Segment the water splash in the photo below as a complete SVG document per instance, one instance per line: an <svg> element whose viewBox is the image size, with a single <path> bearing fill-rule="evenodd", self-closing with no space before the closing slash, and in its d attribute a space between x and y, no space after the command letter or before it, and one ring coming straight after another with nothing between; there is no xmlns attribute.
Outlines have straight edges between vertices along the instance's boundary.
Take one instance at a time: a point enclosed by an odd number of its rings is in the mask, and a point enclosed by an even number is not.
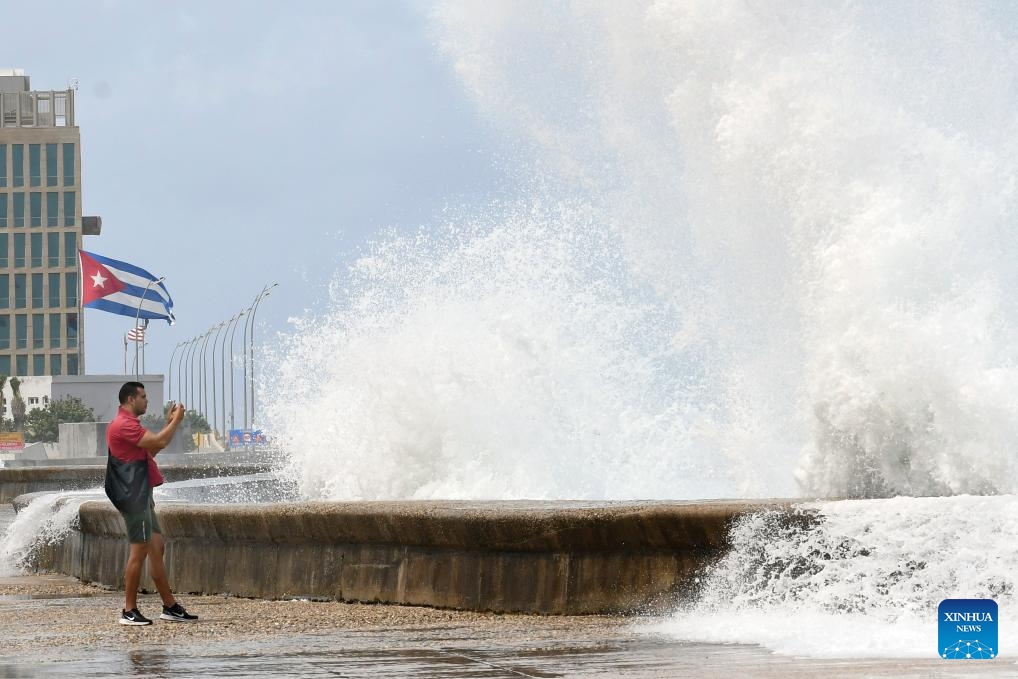
<svg viewBox="0 0 1018 679"><path fill-rule="evenodd" d="M10 576L19 574L32 566L33 558L39 548L61 541L70 532L78 518L78 509L83 502L106 497L101 490L88 491L60 492L38 494L20 511L0 539L0 576Z"/></svg>
<svg viewBox="0 0 1018 679"><path fill-rule="evenodd" d="M701 497L712 495L878 496L1013 492L1018 488L1018 398L1015 284L1018 118L1012 74L1018 69L1016 40L1000 31L985 7L952 2L881 5L806 3L764 8L745 2L542 3L513 0L493 3L445 2L435 12L436 40L483 113L530 151L539 181L521 189L526 207L504 205L417 238L393 236L336 279L333 308L321 318L305 319L278 359L270 416L307 494L322 497Z"/></svg>
<svg viewBox="0 0 1018 679"><path fill-rule="evenodd" d="M732 550L705 574L698 600L655 629L670 635L698 641L760 643L781 653L852 657L930 657L937 649L937 605L945 598L992 598L999 603L1002 614L1000 647L1014 648L1018 635L1012 624L1018 578L1012 565L1018 557L1018 496L903 498L798 505L791 517L785 512L768 512L745 517L731 530Z"/></svg>
<svg viewBox="0 0 1018 679"><path fill-rule="evenodd" d="M706 454L705 434L688 430L694 383L672 343L675 315L626 272L614 237L589 210L560 204L504 210L495 223L450 224L445 232L389 239L359 261L335 297L342 300L326 319L305 319L277 359L277 391L263 401L290 449L291 461L306 495L328 498L547 498L658 497L717 490L728 481ZM687 452L683 461L668 452L677 446ZM648 451L659 451L656 463L647 459Z"/></svg>

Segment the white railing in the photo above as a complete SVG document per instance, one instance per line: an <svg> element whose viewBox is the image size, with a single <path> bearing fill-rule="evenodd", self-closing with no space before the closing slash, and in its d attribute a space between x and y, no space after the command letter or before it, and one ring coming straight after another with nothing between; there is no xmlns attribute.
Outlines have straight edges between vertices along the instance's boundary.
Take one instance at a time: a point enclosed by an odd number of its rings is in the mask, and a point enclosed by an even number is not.
<svg viewBox="0 0 1018 679"><path fill-rule="evenodd" d="M0 92L0 127L74 127L73 90L60 91Z"/></svg>

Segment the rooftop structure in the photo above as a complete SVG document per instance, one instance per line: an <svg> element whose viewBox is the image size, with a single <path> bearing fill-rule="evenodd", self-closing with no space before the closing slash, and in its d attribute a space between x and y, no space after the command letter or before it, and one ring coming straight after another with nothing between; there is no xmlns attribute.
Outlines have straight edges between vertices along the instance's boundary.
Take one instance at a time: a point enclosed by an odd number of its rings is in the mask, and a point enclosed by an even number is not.
<svg viewBox="0 0 1018 679"><path fill-rule="evenodd" d="M30 78L21 69L0 69L0 127L74 127L74 91L70 88L65 90L33 91L30 87Z"/></svg>

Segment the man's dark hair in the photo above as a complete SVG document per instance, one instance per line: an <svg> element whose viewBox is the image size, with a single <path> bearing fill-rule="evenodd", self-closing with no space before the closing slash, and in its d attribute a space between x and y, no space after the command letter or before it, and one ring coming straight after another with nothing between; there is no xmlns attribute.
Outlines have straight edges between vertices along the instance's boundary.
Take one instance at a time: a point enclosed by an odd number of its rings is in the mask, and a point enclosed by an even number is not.
<svg viewBox="0 0 1018 679"><path fill-rule="evenodd" d="M145 388L143 383L135 381L129 381L122 386L119 392L119 403L122 405L126 403L129 398L137 394L138 390Z"/></svg>

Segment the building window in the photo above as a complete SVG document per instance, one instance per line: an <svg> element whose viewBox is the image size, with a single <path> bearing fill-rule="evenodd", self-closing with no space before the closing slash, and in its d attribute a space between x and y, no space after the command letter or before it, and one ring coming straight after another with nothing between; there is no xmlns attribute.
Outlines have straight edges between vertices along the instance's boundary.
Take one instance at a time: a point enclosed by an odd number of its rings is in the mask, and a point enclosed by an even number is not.
<svg viewBox="0 0 1018 679"><path fill-rule="evenodd" d="M0 144L0 187L7 187L7 144Z"/></svg>
<svg viewBox="0 0 1018 679"><path fill-rule="evenodd" d="M78 375L78 357L75 353L67 356L67 375Z"/></svg>
<svg viewBox="0 0 1018 679"><path fill-rule="evenodd" d="M15 360L16 370L16 374L24 376L28 375L28 355L17 355Z"/></svg>
<svg viewBox="0 0 1018 679"><path fill-rule="evenodd" d="M77 273L65 273L65 306L74 307L78 305L77 284ZM71 324L69 320L67 324Z"/></svg>
<svg viewBox="0 0 1018 679"><path fill-rule="evenodd" d="M6 315L0 315L0 349L10 349L11 345L10 340L10 316ZM8 370L4 371L0 369L0 374L10 374L9 369L9 357L7 357L8 361Z"/></svg>
<svg viewBox="0 0 1018 679"><path fill-rule="evenodd" d="M64 226L75 226L75 192L72 191L64 192Z"/></svg>
<svg viewBox="0 0 1018 679"><path fill-rule="evenodd" d="M50 356L51 366L50 373L53 375L58 376L62 374L62 356L58 354L55 354ZM48 404L49 400L48 397L44 397L44 403Z"/></svg>
<svg viewBox="0 0 1018 679"><path fill-rule="evenodd" d="M32 347L37 349L45 347L45 333L44 328L45 318L44 314L32 314Z"/></svg>
<svg viewBox="0 0 1018 679"><path fill-rule="evenodd" d="M47 263L49 267L56 267L60 266L60 234L57 232L50 232L46 234L47 240Z"/></svg>
<svg viewBox="0 0 1018 679"><path fill-rule="evenodd" d="M24 193L13 193L13 227L25 227L25 198Z"/></svg>
<svg viewBox="0 0 1018 679"><path fill-rule="evenodd" d="M60 283L60 273L50 273L48 276L48 287L49 307L57 308L61 306L60 299L61 286Z"/></svg>
<svg viewBox="0 0 1018 679"><path fill-rule="evenodd" d="M33 375L36 376L45 375L45 355L40 355L36 354L38 355L33 355Z"/></svg>
<svg viewBox="0 0 1018 679"><path fill-rule="evenodd" d="M78 247L77 232L65 232L64 237L65 244L64 253L65 260L64 263L66 267L75 266L77 262L77 251Z"/></svg>
<svg viewBox="0 0 1018 679"><path fill-rule="evenodd" d="M75 183L75 148L73 143L63 143L63 162L64 186L73 186Z"/></svg>
<svg viewBox="0 0 1018 679"><path fill-rule="evenodd" d="M29 397L28 400L28 405L38 405L39 403L39 397ZM35 357L38 358L40 357Z"/></svg>
<svg viewBox="0 0 1018 679"><path fill-rule="evenodd" d="M42 202L41 200L42 196L41 192L32 192L29 194L30 200L30 226L34 227L38 227L42 225L42 221L41 208Z"/></svg>
<svg viewBox="0 0 1018 679"><path fill-rule="evenodd" d="M7 375L11 375L11 358L9 355L0 356L0 374ZM6 415L7 411L7 406L5 405L3 410L3 414Z"/></svg>
<svg viewBox="0 0 1018 679"><path fill-rule="evenodd" d="M49 142L46 146L46 164L47 186L54 187L58 185L57 149L57 144Z"/></svg>
<svg viewBox="0 0 1018 679"><path fill-rule="evenodd" d="M67 322L67 349L73 349L77 347L77 313L71 313L63 317ZM68 359L67 364L67 375L77 375L77 371L70 373L70 362Z"/></svg>
<svg viewBox="0 0 1018 679"><path fill-rule="evenodd" d="M25 233L16 233L14 236L15 262L14 263L15 268L21 267L25 267Z"/></svg>
<svg viewBox="0 0 1018 679"><path fill-rule="evenodd" d="M33 273L31 280L31 288L32 308L38 309L45 308L44 301L44 295L43 282L44 278L42 273Z"/></svg>
<svg viewBox="0 0 1018 679"><path fill-rule="evenodd" d="M50 348L59 348L61 345L61 313L49 314L49 328Z"/></svg>
<svg viewBox="0 0 1018 679"><path fill-rule="evenodd" d="M0 274L0 308L5 309L9 308L10 304L10 291L9 274Z"/></svg>
<svg viewBox="0 0 1018 679"><path fill-rule="evenodd" d="M0 227L4 228L8 227L8 194L4 193L0 193Z"/></svg>
<svg viewBox="0 0 1018 679"><path fill-rule="evenodd" d="M59 192L46 192L47 202L46 212L47 218L47 226L52 227L58 226L59 220Z"/></svg>
<svg viewBox="0 0 1018 679"><path fill-rule="evenodd" d="M11 144L12 166L12 178L14 187L19 187L24 186L24 149L22 144Z"/></svg>
<svg viewBox="0 0 1018 679"><path fill-rule="evenodd" d="M22 309L27 308L27 279L26 274L15 274L15 308Z"/></svg>
<svg viewBox="0 0 1018 679"><path fill-rule="evenodd" d="M27 348L28 344L27 331L27 315L23 314L17 314L15 317L15 344L16 348ZM19 370L19 374L25 374L24 371Z"/></svg>
<svg viewBox="0 0 1018 679"><path fill-rule="evenodd" d="M29 180L30 186L35 187L41 186L41 149L39 144L29 144Z"/></svg>
<svg viewBox="0 0 1018 679"><path fill-rule="evenodd" d="M43 234L38 232L30 234L30 245L31 267L36 268L42 266L43 262Z"/></svg>

